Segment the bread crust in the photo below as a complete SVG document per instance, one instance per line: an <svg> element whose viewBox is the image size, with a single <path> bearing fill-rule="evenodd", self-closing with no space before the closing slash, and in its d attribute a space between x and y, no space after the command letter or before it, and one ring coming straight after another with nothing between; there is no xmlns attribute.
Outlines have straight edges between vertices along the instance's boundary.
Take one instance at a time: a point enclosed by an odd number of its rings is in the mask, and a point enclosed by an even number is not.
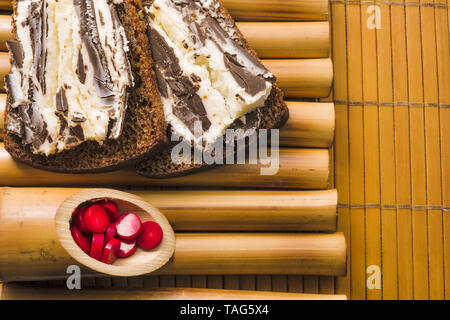
<svg viewBox="0 0 450 320"><path fill-rule="evenodd" d="M142 0L124 0L118 8L118 14L123 23L131 48L130 59L139 63L133 63L133 76L138 84L129 92L130 96L122 133L118 140L107 140L101 146L98 142L87 141L76 147L50 156L38 155L32 153L29 146L24 146L20 138L7 130L5 136L5 148L14 159L38 169L64 173L95 173L111 171L134 165L140 161L153 157L169 146L166 131L167 125L165 121L163 108L156 83L156 79L153 69L153 62L150 52L150 47L147 38L142 36L142 30L146 28L146 22L138 17L142 10ZM4 116L6 118L10 106L8 100ZM13 6L15 13L17 9L17 1L13 0ZM13 28L16 39L17 33L13 18ZM145 128L151 135L144 133ZM147 122L143 121L148 118Z"/></svg>
<svg viewBox="0 0 450 320"><path fill-rule="evenodd" d="M163 158L168 167L173 166L171 170L155 171L155 167L159 162L146 160L140 163L136 167L137 173L143 176L156 179L173 178L211 169L212 169L222 165L218 164L209 165L205 163L199 165L191 164L174 165L166 162L171 161L170 155L173 146L172 144L168 150L164 150L162 154L158 155L155 159L156 160ZM265 110L276 108L278 109L278 117L272 122L263 120L261 126L255 129L280 129L289 120L289 110L284 100L284 94L275 82L271 94L274 98L274 103L269 106L261 107ZM237 26L233 18L220 0L216 0L219 2L219 13L229 27L234 29L235 33L233 38L239 45L250 53L254 57L259 59L256 52L249 44Z"/></svg>

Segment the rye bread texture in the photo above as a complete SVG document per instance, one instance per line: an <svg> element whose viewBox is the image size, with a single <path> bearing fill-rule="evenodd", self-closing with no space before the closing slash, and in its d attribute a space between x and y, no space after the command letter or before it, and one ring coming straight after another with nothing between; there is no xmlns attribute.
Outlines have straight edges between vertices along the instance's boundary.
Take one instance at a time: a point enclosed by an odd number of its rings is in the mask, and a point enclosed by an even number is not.
<svg viewBox="0 0 450 320"><path fill-rule="evenodd" d="M76 147L48 156L41 155L32 153L29 146L25 147L20 138L11 132L5 132L5 147L14 159L36 168L55 172L76 173L91 173L111 171L135 164L143 159L147 159L167 148L168 142L166 130L167 126L161 101L156 82L149 42L146 36L146 22L142 15L143 9L141 0L123 0L121 4L116 5L118 16L121 21L128 39L130 48L129 57L135 86L129 92L128 104L122 132L118 140L107 139L101 146L98 142L87 141ZM17 1L13 1L14 10L17 10ZM6 114L10 107L7 103Z"/></svg>
<svg viewBox="0 0 450 320"><path fill-rule="evenodd" d="M151 178L167 178L183 176L188 174L213 168L218 165L209 165L205 163L201 164L195 164L192 155L192 160L190 164L174 164L171 157L173 147L179 142L170 144L172 145L163 151L158 155L151 159L147 159L139 163L136 167L136 171L141 175ZM286 123L289 117L289 111L283 98L284 94L275 82L272 91L266 101L265 105L254 111L250 114L258 119L256 129L279 129ZM235 31L232 39L240 46L254 57L258 58L255 50L251 48L241 32L236 25L234 20L220 1L218 1L220 6L218 11L219 13L219 19L223 19L227 26ZM232 126L239 129L240 125L237 120ZM143 1L147 3L152 3L152 1ZM170 127L167 132L170 134Z"/></svg>

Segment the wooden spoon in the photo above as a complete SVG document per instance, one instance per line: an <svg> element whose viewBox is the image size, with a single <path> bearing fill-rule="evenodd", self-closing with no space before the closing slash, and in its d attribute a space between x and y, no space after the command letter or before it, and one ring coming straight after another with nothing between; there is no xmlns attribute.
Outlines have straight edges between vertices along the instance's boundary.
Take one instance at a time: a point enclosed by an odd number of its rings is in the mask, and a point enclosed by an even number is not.
<svg viewBox="0 0 450 320"><path fill-rule="evenodd" d="M71 257L84 266L99 272L115 276L137 276L150 273L160 268L167 263L174 253L175 247L175 237L173 229L164 215L157 209L137 196L127 193L119 191L107 189L87 189L74 194L65 200L58 208L55 216L56 230L57 236L61 244ZM157 222L161 227L163 231L163 239L160 245L154 249L150 250L137 249L134 255L125 259L118 259L111 265L106 264L92 258L80 249L73 239L70 230L70 221L74 210L82 204L106 199L112 200L116 203L119 209L119 215L130 212L132 212L139 216L143 222L152 220Z"/></svg>

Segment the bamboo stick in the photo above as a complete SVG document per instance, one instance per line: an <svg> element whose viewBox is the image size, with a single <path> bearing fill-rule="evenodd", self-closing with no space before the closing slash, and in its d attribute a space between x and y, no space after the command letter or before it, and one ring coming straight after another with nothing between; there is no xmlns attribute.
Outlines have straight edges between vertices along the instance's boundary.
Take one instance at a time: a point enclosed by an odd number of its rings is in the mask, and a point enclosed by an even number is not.
<svg viewBox="0 0 450 320"><path fill-rule="evenodd" d="M329 49L329 24L326 20L319 22L240 22L236 24L250 44L257 52L260 58L324 58L328 57ZM11 26L11 16L7 15L0 15L0 51L7 51L6 41L13 37ZM272 36L277 34L277 38Z"/></svg>
<svg viewBox="0 0 450 320"><path fill-rule="evenodd" d="M363 108L361 104L352 103L349 107L349 157L350 205L355 205L350 207L350 220L351 224L350 233L350 242L351 260L350 264L351 272L351 299L365 299L366 297L365 233L364 216L364 195L364 160L363 156L364 149ZM347 30L348 80L348 100L354 102L362 102L362 63L361 40L361 21L361 9L359 5L351 5L346 7L347 19Z"/></svg>
<svg viewBox="0 0 450 320"><path fill-rule="evenodd" d="M395 151L394 124L393 89L391 33L390 12L390 5L384 2L380 4L380 18L385 22L382 28L377 30L378 86L378 100L380 104L379 111L380 161L380 185L383 186L380 190L381 224L382 260L381 270L383 275L382 280L382 293L383 299L392 300L398 298L397 237L397 226L396 197L396 172ZM401 26L403 23L397 23ZM401 272L407 272L406 269Z"/></svg>
<svg viewBox="0 0 450 320"><path fill-rule="evenodd" d="M336 231L336 217L337 195L335 190L325 191L230 191L212 191L144 192L132 191L157 207L164 213L177 231L199 231L203 230L228 231L244 231L248 230L271 231L325 231L332 232ZM208 199L209 204L205 206L204 200Z"/></svg>
<svg viewBox="0 0 450 320"><path fill-rule="evenodd" d="M0 0L0 10L12 10L12 4L11 6L12 0Z"/></svg>
<svg viewBox="0 0 450 320"><path fill-rule="evenodd" d="M263 62L267 68L277 76L279 85L285 93L285 97L309 97L313 98L322 97L327 97L330 92L333 79L333 65L331 59L291 59L287 60L276 59L272 60L263 60Z"/></svg>
<svg viewBox="0 0 450 320"><path fill-rule="evenodd" d="M130 169L110 173L94 174L61 174L38 170L13 160L0 143L0 181L2 185L15 186L78 186L82 185L99 186L105 185L126 186L130 185L139 186L193 186L212 187L216 186L225 187L277 188L290 189L324 189L328 188L329 168L329 157L328 150L320 149L280 149L279 170L276 175L261 175L261 165L225 165L214 169L188 175L184 177L165 179L150 179L140 176Z"/></svg>
<svg viewBox="0 0 450 320"><path fill-rule="evenodd" d="M429 209L427 213L428 231L428 241L429 245L428 254L429 278L429 298L432 300L440 300L444 299L444 283L443 238L443 219L442 210L430 208L440 208L442 201L441 188L441 167L439 115L439 108L435 105L439 99L438 92L437 50L436 41L438 31L435 27L435 20L435 9L431 7L422 7L421 12L422 56L423 63L426 68L423 73L423 84L425 111L425 128L426 174L427 178L426 189L426 202Z"/></svg>
<svg viewBox="0 0 450 320"><path fill-rule="evenodd" d="M346 51L347 47L346 30L346 16L344 3L332 2L332 26L333 56L335 76L334 89L333 91L336 102L336 123L335 154L335 183L338 191L340 203L349 204L349 180L348 123L348 110L347 99L348 95L347 82L347 58ZM349 210L348 206L338 206L338 230L346 234L347 248L350 248L350 225ZM351 257L348 251L347 275L336 279L336 292L345 294L351 296L350 286L350 267Z"/></svg>
<svg viewBox="0 0 450 320"><path fill-rule="evenodd" d="M329 56L330 31L328 22L240 22L236 24L252 47L256 50L260 58L325 58Z"/></svg>
<svg viewBox="0 0 450 320"><path fill-rule="evenodd" d="M234 0L222 0L225 6L236 19L241 20L308 20L327 20L328 16L328 1L324 0L298 0L294 1L290 0L248 0L244 1Z"/></svg>
<svg viewBox="0 0 450 320"><path fill-rule="evenodd" d="M336 218L337 194L335 190L313 191L195 191L182 191L127 191L130 193L135 194L159 209L167 218L175 231L297 231L336 232ZM22 211L34 211L36 215L40 214L40 204L44 198L48 205L44 209L55 211L63 201L83 189L61 188L3 188L0 194L0 200L3 204L0 208L0 216L12 210L14 205L14 200L23 199Z"/></svg>
<svg viewBox="0 0 450 320"><path fill-rule="evenodd" d="M12 32L11 17L10 15L0 15L0 51L7 51L6 41L11 39L13 36Z"/></svg>
<svg viewBox="0 0 450 320"><path fill-rule="evenodd" d="M278 83L285 92L286 97L323 97L328 95L331 87L333 76L333 69L331 59L290 59L288 60L263 60L263 62L278 78ZM10 70L10 61L9 54L5 52L0 52L0 88L4 89L4 77Z"/></svg>
<svg viewBox="0 0 450 320"><path fill-rule="evenodd" d="M230 233L177 233L175 253L171 261L153 274L167 275L244 274L298 274L343 275L345 271L346 249L344 236L340 233L332 234ZM2 282L64 279L67 267L77 263L60 244L55 225L55 203L47 201L40 195L30 193L28 201L21 201L8 195L8 190L2 190L4 196L1 203L2 207L11 208L7 212L3 211L0 217L0 278ZM29 210L27 203L33 198L40 199L40 211ZM83 276L100 276L91 270L81 266Z"/></svg>
<svg viewBox="0 0 450 320"><path fill-rule="evenodd" d="M401 103L408 101L408 69L406 36L405 17L405 12L403 7L400 7L391 9L392 40L392 76L397 80L393 82L394 118L395 158L396 178L395 182L396 188L397 225L398 251L398 270L405 270L398 273L398 295L399 299L411 299L413 295L412 280L413 276L411 220L411 209L401 204L411 204L411 171L410 160L411 156L409 130L410 132L409 115L409 110L406 103Z"/></svg>
<svg viewBox="0 0 450 320"><path fill-rule="evenodd" d="M364 138L364 152L363 156L364 162L364 203L374 204L380 202L380 184L379 137L379 129L378 108L377 97L378 93L377 84L377 58L376 29L371 29L362 27L362 41L361 45L362 51L363 98L364 104L363 120ZM365 219L366 267L375 265L381 267L381 245L380 208L365 208ZM366 294L367 300L381 300L382 296L382 288L370 287ZM371 4L361 4L361 12L365 13ZM361 14L361 21L363 24L365 14Z"/></svg>
<svg viewBox="0 0 450 320"><path fill-rule="evenodd" d="M334 137L335 118L334 115L334 103L328 103L300 102L292 101L287 102L290 113L289 122L280 130L280 145L291 147L312 147L327 148L332 144ZM3 115L6 104L6 94L0 94L0 115ZM4 117L0 116L0 142L2 139L1 135L4 125Z"/></svg>
<svg viewBox="0 0 450 320"><path fill-rule="evenodd" d="M424 111L423 104L424 99L423 90L423 76L422 45L420 37L416 35L421 32L420 23L420 7L406 6L405 11L406 17L407 55L408 67L409 111L409 121L411 130L409 132L411 147L411 190L412 218L412 227L413 285L413 299L428 299L429 295L429 286L428 264L427 213L425 209L426 203L426 172ZM407 0L406 3L411 2Z"/></svg>
<svg viewBox="0 0 450 320"><path fill-rule="evenodd" d="M333 103L324 103L296 102L288 101L287 103L289 110L289 119L285 126L280 130L280 145L292 147L322 147L326 148L330 147L334 139L335 119L335 111ZM0 115L1 113L1 99L0 101Z"/></svg>
<svg viewBox="0 0 450 320"><path fill-rule="evenodd" d="M293 1L285 0L281 1L273 0L248 0L244 2L235 0L223 0L223 3L226 7L236 19L245 20L327 20L328 14L328 2L325 0L301 0ZM11 0L0 0L0 10L12 10Z"/></svg>
<svg viewBox="0 0 450 320"><path fill-rule="evenodd" d="M89 300L347 300L345 295L322 294L282 293L276 292L269 292L238 290L196 289L177 289L173 288L167 289L139 290L103 290L99 289L69 290L62 288L48 288L36 286L20 284L8 284L4 286L3 291L0 296L1 300L74 300L78 299Z"/></svg>
<svg viewBox="0 0 450 320"><path fill-rule="evenodd" d="M441 153L441 182L442 204L445 209L443 211L443 240L444 272L444 287L445 299L450 299L450 206L450 120L450 108L443 108L444 105L450 106L450 61L448 58L450 55L450 47L448 34L445 30L450 30L450 25L449 20L450 14L450 10L435 10L436 22L437 40L436 38L437 54L438 82L439 92L439 106ZM447 4L447 0L439 0L435 2L443 5Z"/></svg>

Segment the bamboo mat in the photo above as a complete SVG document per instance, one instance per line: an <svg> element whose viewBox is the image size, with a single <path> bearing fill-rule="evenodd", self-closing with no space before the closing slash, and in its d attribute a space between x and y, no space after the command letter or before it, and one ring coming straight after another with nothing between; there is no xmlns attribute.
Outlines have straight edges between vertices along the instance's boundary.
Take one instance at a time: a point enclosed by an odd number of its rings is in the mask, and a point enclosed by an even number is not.
<svg viewBox="0 0 450 320"><path fill-rule="evenodd" d="M280 84L287 93L289 100L316 102L333 102L328 97L321 101L313 97L329 95L332 75L332 66L331 61L326 59L329 55L328 45L323 42L324 36L329 44L330 35L323 27L328 28L329 9L327 0L300 0L292 1L284 0L282 5L277 1L268 1L250 0L245 2L230 0L225 0L224 3L238 20L238 25L246 34L261 56L271 69L278 70ZM174 287L185 288L190 287L199 288L232 289L305 293L334 294L336 290L334 277L328 276L278 275L226 275L167 276L166 275L122 278L83 279L82 288L113 288L120 289L165 288ZM305 30L310 27L314 28L314 33L306 31L307 36L303 37L296 35L291 36L291 41L286 41L285 37L299 28ZM64 287L64 281L44 281L31 284L51 287ZM283 33L287 34L276 37L278 41L270 41L267 47L267 34ZM9 9L9 1L0 1L0 9ZM314 145L315 147L328 148L331 141L322 145ZM332 187L327 183L319 188ZM7 70L10 66L5 63L3 69ZM270 32L262 32L265 26ZM285 179L288 184L294 178ZM138 188L130 186L130 191ZM298 146L298 143L292 143L291 146ZM323 152L317 149L310 152ZM290 149L294 152L302 149ZM311 67L315 62L318 67ZM280 48L284 48L280 55ZM309 77L302 81L302 77ZM320 90L315 90L314 85ZM300 127L295 132L299 133ZM286 47L287 42L291 45ZM255 25L255 21L260 25ZM287 184L282 186L286 188Z"/></svg>
<svg viewBox="0 0 450 320"><path fill-rule="evenodd" d="M127 278L84 279L83 287L114 288L184 287L237 289L291 292L346 294L350 299L450 299L450 90L449 13L447 0L366 1L350 0L332 0L330 4L331 54L334 64L334 89L330 97L320 100L335 102L336 122L336 137L331 156L333 173L331 180L339 192L338 229L345 233L348 246L347 276L342 278L309 276L151 276ZM367 285L370 275L380 269L379 286L375 281ZM370 27L373 13L378 13L379 29ZM47 281L39 284L55 288L64 284L58 281ZM297 20L286 15L285 20ZM319 15L317 20L323 20L324 15ZM267 20L261 16L255 20Z"/></svg>
<svg viewBox="0 0 450 320"><path fill-rule="evenodd" d="M449 122L450 118L450 72L448 4L445 0L415 1L332 1L331 8L333 57L335 72L334 96L336 107L335 181L339 194L339 229L345 232L348 243L348 277L337 279L336 291L347 295L352 299L450 299L450 293L450 174ZM374 268L381 268L381 287L366 286L367 279L373 272ZM379 29L368 27L373 10L379 10Z"/></svg>

